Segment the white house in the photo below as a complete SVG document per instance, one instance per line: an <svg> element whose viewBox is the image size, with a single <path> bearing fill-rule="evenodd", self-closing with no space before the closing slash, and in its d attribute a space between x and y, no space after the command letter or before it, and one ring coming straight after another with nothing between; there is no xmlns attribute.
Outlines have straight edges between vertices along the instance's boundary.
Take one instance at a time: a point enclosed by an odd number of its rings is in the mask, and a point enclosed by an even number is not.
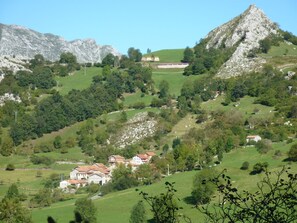
<svg viewBox="0 0 297 223"><path fill-rule="evenodd" d="M257 142L261 140L262 138L258 135L250 135L246 137L246 142L248 143L252 141Z"/></svg>
<svg viewBox="0 0 297 223"><path fill-rule="evenodd" d="M59 186L61 189L65 189L69 187L70 186L74 186L76 188L83 187L87 185L87 181L83 180L64 180L62 181L61 181Z"/></svg>
<svg viewBox="0 0 297 223"><path fill-rule="evenodd" d="M103 185L109 181L110 181L111 177L111 173L110 169L103 164L101 163L96 163L90 166L79 166L73 169L70 173L70 179L73 180L83 180L87 182L87 183L91 183L91 182Z"/></svg>
<svg viewBox="0 0 297 223"><path fill-rule="evenodd" d="M130 162L132 166L138 166L144 164L149 163L149 162L154 155L155 157L155 153L153 152L147 152L143 154L138 154L132 158L132 160Z"/></svg>
<svg viewBox="0 0 297 223"><path fill-rule="evenodd" d="M118 165L122 164L126 165L127 163L126 159L123 157L119 155L110 155L108 159L109 167L111 170L115 169Z"/></svg>
<svg viewBox="0 0 297 223"><path fill-rule="evenodd" d="M92 176L91 174L87 180L88 184L94 183L95 184L103 185L107 183L110 179L110 178L105 176L104 174L100 173L93 173Z"/></svg>

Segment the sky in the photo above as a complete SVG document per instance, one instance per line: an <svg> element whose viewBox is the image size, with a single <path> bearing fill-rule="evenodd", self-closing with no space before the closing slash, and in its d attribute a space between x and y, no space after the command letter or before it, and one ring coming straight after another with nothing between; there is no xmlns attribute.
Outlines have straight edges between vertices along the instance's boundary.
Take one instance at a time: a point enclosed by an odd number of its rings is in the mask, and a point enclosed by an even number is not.
<svg viewBox="0 0 297 223"><path fill-rule="evenodd" d="M76 39L84 39L91 38L96 40L97 44L102 45L111 45L121 53L126 54L129 47L140 49L142 53L146 53L148 48L154 51L165 49L176 49L194 46L200 39L205 37L210 31L240 14L253 4L262 9L267 16L274 22L278 23L281 29L289 31L297 36L297 0L182 0L82 0L0 0L0 23L20 25L42 33L50 33L61 36L65 39L69 41Z"/></svg>

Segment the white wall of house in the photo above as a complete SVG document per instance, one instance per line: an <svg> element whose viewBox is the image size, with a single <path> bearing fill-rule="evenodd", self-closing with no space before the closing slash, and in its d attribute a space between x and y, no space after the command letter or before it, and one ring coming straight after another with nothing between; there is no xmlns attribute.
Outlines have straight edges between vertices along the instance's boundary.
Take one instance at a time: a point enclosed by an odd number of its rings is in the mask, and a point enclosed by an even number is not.
<svg viewBox="0 0 297 223"><path fill-rule="evenodd" d="M248 142L252 141L256 142L261 141L262 138L258 135L254 136L256 137L249 138L249 137L245 140Z"/></svg>
<svg viewBox="0 0 297 223"><path fill-rule="evenodd" d="M67 188L70 184L69 185L68 181L64 180L65 181L61 181L59 185L59 188L63 189Z"/></svg>
<svg viewBox="0 0 297 223"><path fill-rule="evenodd" d="M143 163L143 162L138 156L134 156L132 159L132 163L138 165L144 164Z"/></svg>
<svg viewBox="0 0 297 223"><path fill-rule="evenodd" d="M78 172L75 168L74 170L70 172L70 179L77 179L77 174Z"/></svg>
<svg viewBox="0 0 297 223"><path fill-rule="evenodd" d="M105 181L104 177L97 174L92 174L94 175L89 176L88 180L88 184L92 184L91 183L103 185L105 182Z"/></svg>

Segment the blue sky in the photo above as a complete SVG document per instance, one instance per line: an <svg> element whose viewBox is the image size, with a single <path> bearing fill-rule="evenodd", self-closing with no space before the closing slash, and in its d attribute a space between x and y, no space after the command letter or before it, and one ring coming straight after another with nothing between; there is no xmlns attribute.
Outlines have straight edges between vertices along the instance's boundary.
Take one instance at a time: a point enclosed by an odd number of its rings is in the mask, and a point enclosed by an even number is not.
<svg viewBox="0 0 297 223"><path fill-rule="evenodd" d="M258 7L262 9L271 20L278 23L282 29L287 30L297 35L297 0L207 0L184 0L182 1L170 0L65 0L0 0L0 23L21 25L43 33L52 33L63 37L68 40L91 38L95 39L99 45L111 45L125 55L129 47L134 47L140 49L144 54L149 47L152 51L163 49L169 49L184 48L187 46L193 46L210 31L216 27L228 21L246 10L250 4L254 4Z"/></svg>

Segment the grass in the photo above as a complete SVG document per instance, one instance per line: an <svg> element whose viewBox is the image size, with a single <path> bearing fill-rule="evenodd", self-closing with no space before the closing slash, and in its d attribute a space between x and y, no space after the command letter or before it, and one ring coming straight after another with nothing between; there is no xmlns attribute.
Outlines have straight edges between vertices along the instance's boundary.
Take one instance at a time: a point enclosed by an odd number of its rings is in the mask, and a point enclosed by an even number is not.
<svg viewBox="0 0 297 223"><path fill-rule="evenodd" d="M183 59L183 55L184 49L163 49L165 50L161 50L153 52L149 54L144 55L144 56L148 56L152 55L157 56L160 58L160 63L171 62L179 63Z"/></svg>
<svg viewBox="0 0 297 223"><path fill-rule="evenodd" d="M59 86L54 88L59 91L62 95L66 95L67 93L73 89L82 90L88 88L92 82L92 78L97 75L101 75L102 73L102 68L92 67L87 67L85 73L85 68L83 67L82 66L81 70L74 72L74 74L65 77L61 77L57 76L56 79L58 85Z"/></svg>
<svg viewBox="0 0 297 223"><path fill-rule="evenodd" d="M152 76L155 83L155 87L158 88L160 83L162 80L166 80L168 82L169 86L169 93L172 95L178 96L180 95L180 91L183 85L183 84L187 78L187 77L183 75L183 71L156 71L158 72L153 72L153 76Z"/></svg>
<svg viewBox="0 0 297 223"><path fill-rule="evenodd" d="M180 138L187 133L190 129L195 128L197 128L202 125L197 125L195 115L189 114L188 114L177 123L172 129L172 130L166 137L163 144L166 144L171 145L174 138Z"/></svg>
<svg viewBox="0 0 297 223"><path fill-rule="evenodd" d="M297 46L292 44L293 45L289 45L286 43L280 43L280 45L278 46L272 46L270 50L269 50L267 54L260 54L260 56L266 59L267 59L268 63L269 63L280 68L287 68L296 67L297 59Z"/></svg>
<svg viewBox="0 0 297 223"><path fill-rule="evenodd" d="M229 153L224 155L223 161L221 165L215 167L218 171L222 171L223 169L227 169L227 175L231 176L231 178L235 186L241 190L246 189L250 191L256 191L256 182L260 181L264 176L264 174L254 175L250 175L249 173L256 162L269 162L269 170L273 171L280 170L282 165L288 164L282 161L286 157L286 153L292 144L287 144L283 142L273 144L274 149L266 154L261 155L257 152L255 147L242 147L234 150ZM129 222L129 218L132 207L141 199L139 192L135 191L135 187L127 190L117 192L109 194L100 199L93 201L98 209L97 217L99 222L117 223L118 222ZM177 173L163 179L159 182L149 186L138 187L139 190L149 193L151 195L160 194L165 188L164 181L175 182L176 195L180 199L179 204L183 209L181 212L188 216L196 222L203 222L203 216L192 205L185 202L185 199L191 195L193 177L198 171L190 171L192 172ZM73 201L60 202L48 208L33 210L33 218L34 222L43 222L49 214L61 222L67 222L73 217L74 201ZM239 169L244 161L248 161L250 164L250 170L244 171ZM273 154L276 149L281 150L282 156L278 158L273 158ZM297 163L292 163L290 166L293 173L297 171Z"/></svg>
<svg viewBox="0 0 297 223"><path fill-rule="evenodd" d="M286 43L280 43L280 45L278 46L272 46L270 50L269 50L267 54L261 54L261 56L270 58L268 57L283 56L297 56L297 46L292 44L290 45Z"/></svg>
<svg viewBox="0 0 297 223"><path fill-rule="evenodd" d="M274 109L273 107L266 106L259 104L254 104L255 98L247 96L246 95L243 99L242 97L238 102L233 102L228 105L229 106L224 106L221 104L224 100L224 96L221 95L214 100L208 101L201 104L201 108L207 111L216 111L220 110L224 111L237 110L241 112L246 118L251 116L252 115L256 117L266 117L273 116L274 112L273 113ZM256 109L260 110L259 111L255 113ZM238 104L237 108L235 106Z"/></svg>

